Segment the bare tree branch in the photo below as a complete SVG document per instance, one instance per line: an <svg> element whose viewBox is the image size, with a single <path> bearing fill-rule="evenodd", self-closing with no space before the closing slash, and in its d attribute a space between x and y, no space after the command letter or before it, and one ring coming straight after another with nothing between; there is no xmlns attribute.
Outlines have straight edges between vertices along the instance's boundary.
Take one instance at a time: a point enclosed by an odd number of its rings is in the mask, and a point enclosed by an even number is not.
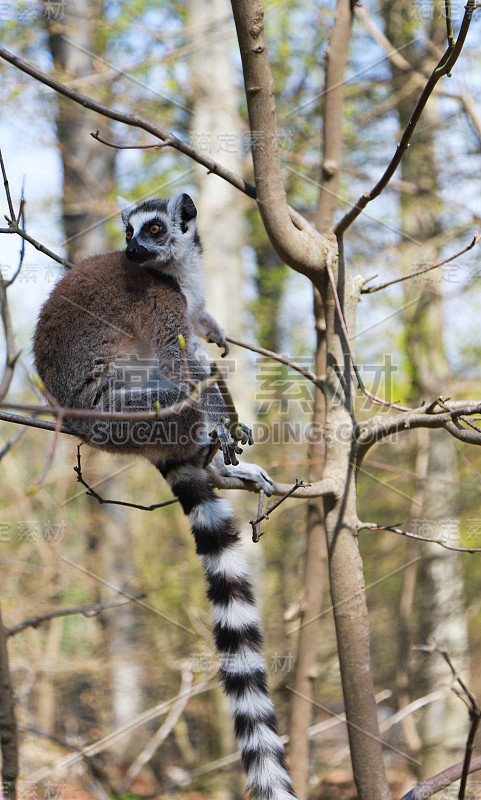
<svg viewBox="0 0 481 800"><path fill-rule="evenodd" d="M424 87L426 80L429 76L429 70L416 70L402 54L387 38L384 33L371 16L366 7L357 5L354 10L355 14L375 41L383 47L391 63L404 72L409 76L409 81ZM441 84L437 84L434 91L442 96L459 101L481 141L481 118L475 100L467 88L463 86L463 90L459 95L444 89ZM406 83L401 91L406 90ZM452 21L450 17L450 23L452 29Z"/></svg>
<svg viewBox="0 0 481 800"><path fill-rule="evenodd" d="M257 346L229 336L225 338L231 343L263 355L287 366L298 372L317 386L321 391L325 391L325 384L324 379L307 369L297 362L291 359L281 355L276 352Z"/></svg>
<svg viewBox="0 0 481 800"><path fill-rule="evenodd" d="M0 421L10 422L15 424L47 430L55 432L56 428L55 423L43 420L39 420L34 417L27 417L8 413L0 410ZM296 498L303 499L311 497L327 496L335 493L334 483L330 478L310 484L310 487L305 486L296 491ZM253 492L259 492L252 483L248 484L240 478L216 476L215 481L215 487L219 489L234 490L245 490ZM272 494L276 496L282 496L292 488L292 484L286 483L274 483ZM77 438L76 434L62 427L60 432ZM117 502L115 501L103 501L106 502ZM46 407L39 407L43 410ZM149 511L149 506L145 508Z"/></svg>
<svg viewBox="0 0 481 800"><path fill-rule="evenodd" d="M433 71L417 103L392 159L381 178L373 188L362 195L351 209L336 225L334 231L336 235L342 235L363 210L369 202L381 194L394 174L410 142L413 133L429 98L441 77L450 73L456 62L463 48L475 7L475 0L467 0L465 11L458 37L453 48L449 42L448 47Z"/></svg>
<svg viewBox="0 0 481 800"><path fill-rule="evenodd" d="M156 420L179 414L183 411L195 405L204 391L218 381L219 375L216 365L211 364L211 374L194 385L190 394L171 406L155 410L134 412L110 412L91 409L67 408L57 405L49 405L19 404L6 402L0 405L17 410L28 411L38 414L47 414L61 419L70 418L116 420L120 421L149 420ZM55 425L52 429L56 430Z"/></svg>
<svg viewBox="0 0 481 800"><path fill-rule="evenodd" d="M66 267L70 268L74 265L69 261L62 258L28 234L17 224L13 224L8 228L0 228L0 234L17 234L39 251Z"/></svg>
<svg viewBox="0 0 481 800"><path fill-rule="evenodd" d="M6 360L4 372L0 384L0 403L7 394L13 378L16 363L21 351L16 347L7 296L7 289L12 284L19 272L22 265L25 251L24 240L22 240L22 246L19 260L19 264L15 273L11 280L5 280L0 271L0 311L4 332L6 355ZM21 197L20 206L18 217L16 216L11 195L6 171L1 150L0 148L0 164L10 216L10 221L12 224L17 223L17 219L22 217L24 205L23 200L23 187Z"/></svg>
<svg viewBox="0 0 481 800"><path fill-rule="evenodd" d="M256 188L251 184L207 155L197 151L190 145L180 140L173 134L151 123L139 115L125 113L108 107L49 76L16 56L4 47L0 46L0 57L27 74L77 103L98 113L103 116L146 131L203 166L211 173L219 176L251 198L256 200ZM288 206L288 216L298 230L313 231L308 221L294 209ZM19 230L2 229L0 233L8 233L15 232L25 236L28 242L29 237ZM36 246L34 240L30 242Z"/></svg>
<svg viewBox="0 0 481 800"><path fill-rule="evenodd" d="M21 351L15 345L13 330L7 296L7 288L8 284L0 272L0 311L4 332L6 351L6 360L4 372L0 385L0 403L4 399L9 390L14 373L16 363Z"/></svg>
<svg viewBox="0 0 481 800"><path fill-rule="evenodd" d="M258 542L263 533L259 531L258 527L261 521L269 519L271 513L280 505L300 488L305 487L310 487L310 484L304 484L302 480L300 482L296 479L295 483L278 501L271 505L268 505L264 513L259 513L255 520L250 520L249 522L252 527L253 533L252 539L254 542Z"/></svg>
<svg viewBox="0 0 481 800"><path fill-rule="evenodd" d="M167 138L162 142L141 145L129 144L119 144L112 142L106 140L100 136L99 129L95 133L91 131L92 138L101 143L109 147L120 150L154 149L161 149L168 146L174 146L174 139Z"/></svg>
<svg viewBox="0 0 481 800"><path fill-rule="evenodd" d="M0 166L2 174L9 212L11 221L14 222L16 221L16 217L11 195L9 185L2 154L0 149Z"/></svg>
<svg viewBox="0 0 481 800"><path fill-rule="evenodd" d="M250 129L258 132L259 142L252 150L258 206L267 232L272 244L282 260L298 271L311 277L319 273L325 266L329 242L310 226L300 230L294 225L290 216L281 171L278 143L274 85L269 60L263 22L264 10L260 0L253 3L248 0L232 0L232 6L242 60Z"/></svg>
<svg viewBox="0 0 481 800"><path fill-rule="evenodd" d="M405 281L410 280L418 276L438 268L452 261L472 249L481 239L481 233L476 232L471 242L465 247L458 252L431 265L422 268L407 275L399 277L378 285L371 287L362 289L361 294L369 294L377 292L389 286Z"/></svg>
<svg viewBox="0 0 481 800"><path fill-rule="evenodd" d="M105 610L118 607L123 606L133 601L147 597L147 594L143 593L131 598L127 598L119 601L104 602L56 610L29 618L14 626L10 627L5 627L5 632L7 637L13 636L31 627L36 628L45 622L55 618L80 614L86 617L93 617L98 615Z"/></svg>
<svg viewBox="0 0 481 800"><path fill-rule="evenodd" d="M458 800L464 800L466 795L467 779L470 771L470 767L472 760L474 742L481 717L481 709L476 698L470 690L457 671L454 666L448 651L440 646L434 641L426 645L415 647L415 649L431 653L437 653L445 660L453 676L453 681L459 685L460 689L451 686L452 691L463 701L468 708L471 724L467 740L459 791Z"/></svg>
<svg viewBox="0 0 481 800"><path fill-rule="evenodd" d="M460 779L463 773L464 761L454 765L432 777L418 784L401 798L401 800L424 800L436 794L456 781ZM469 774L481 770L481 754L472 758L469 770Z"/></svg>
<svg viewBox="0 0 481 800"><path fill-rule="evenodd" d="M77 464L73 469L77 476L77 481L87 489L85 494L97 500L101 505L106 504L112 504L147 511L151 511L177 503L178 499L174 498L164 502L145 506L138 504L125 501L121 501L105 499L95 491L93 487L86 482L83 476L81 465L81 456L80 449L82 444L77 445Z"/></svg>
<svg viewBox="0 0 481 800"><path fill-rule="evenodd" d="M411 410L406 413L388 417L384 421L379 416L371 422L361 423L358 427L358 433L357 437L358 449L364 455L372 445L393 434L403 432L422 427L432 429L443 428L462 442L481 445L481 433L474 430L467 430L460 425L458 420L465 416L481 416L481 403L474 401L463 401L449 404L453 407L449 411L439 412L430 411L430 405ZM436 405L437 401L431 405Z"/></svg>
<svg viewBox="0 0 481 800"><path fill-rule="evenodd" d="M352 366L355 375L358 383L358 387L373 403L384 406L395 408L401 410L408 411L409 409L392 402L386 401L372 393L366 388L363 381L358 368L350 341L349 335L342 310L330 261L331 253L327 262L326 268L332 291L337 314L340 326L342 330L346 346ZM339 258L343 258L342 241L341 236L339 239Z"/></svg>
<svg viewBox="0 0 481 800"><path fill-rule="evenodd" d="M9 422L20 425L37 428L44 430L55 431L56 427L55 423L43 420L39 420L35 416L29 417L13 414L0 410L0 421ZM61 432L66 434L73 435L71 432L62 427Z"/></svg>
<svg viewBox="0 0 481 800"><path fill-rule="evenodd" d="M468 548L457 546L452 546L439 539L432 538L410 532L395 526L387 525L382 525L375 523L367 523L359 522L359 530L382 531L389 531L404 536L408 538L437 544L446 549L459 552L465 552L470 553L481 552L481 548Z"/></svg>
<svg viewBox="0 0 481 800"><path fill-rule="evenodd" d="M0 164L10 216L5 218L8 224L8 228L0 228L0 234L18 234L23 240L19 264L15 274L10 281L5 282L7 287L13 283L19 272L23 263L24 251L24 242L27 241L31 244L38 250L67 267L73 266L69 261L64 260L35 239L27 234L24 228L20 228L20 223L24 218L24 198L23 185L22 190L18 214L15 213L2 153L0 148Z"/></svg>
<svg viewBox="0 0 481 800"><path fill-rule="evenodd" d="M21 241L21 245L19 257L19 261L16 270L10 279L6 283L7 288L11 286L15 281L20 273L22 268L25 254L25 244L26 240L22 236ZM17 218L22 224L24 230L25 228L25 208L24 187L22 183L20 205L19 211L18 213Z"/></svg>

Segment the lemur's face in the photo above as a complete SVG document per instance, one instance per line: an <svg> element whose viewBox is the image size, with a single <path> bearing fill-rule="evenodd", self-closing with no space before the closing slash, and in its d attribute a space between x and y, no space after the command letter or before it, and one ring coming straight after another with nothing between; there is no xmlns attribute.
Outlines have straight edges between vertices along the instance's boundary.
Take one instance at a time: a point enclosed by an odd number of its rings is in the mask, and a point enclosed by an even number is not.
<svg viewBox="0 0 481 800"><path fill-rule="evenodd" d="M179 261L186 254L186 250L195 246L198 240L196 236L196 208L190 197L184 193L168 202L163 200L148 200L135 207L128 207L122 211L122 219L126 228L126 255L130 260L148 267L165 267L173 260Z"/></svg>

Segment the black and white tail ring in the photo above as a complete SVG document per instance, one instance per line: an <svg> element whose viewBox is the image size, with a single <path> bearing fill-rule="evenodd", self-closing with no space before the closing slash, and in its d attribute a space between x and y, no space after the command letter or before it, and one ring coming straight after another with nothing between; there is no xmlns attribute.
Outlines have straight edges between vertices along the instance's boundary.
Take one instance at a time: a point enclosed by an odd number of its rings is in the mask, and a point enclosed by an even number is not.
<svg viewBox="0 0 481 800"><path fill-rule="evenodd" d="M228 501L216 495L207 472L203 468L188 464L172 464L158 465L188 518L208 583L208 596L212 606L215 639L220 659L220 677L229 700L239 746L250 792L256 800L296 800L285 763L284 747L278 735L275 713L267 688L267 673L262 651L262 636L259 618L231 505Z"/></svg>

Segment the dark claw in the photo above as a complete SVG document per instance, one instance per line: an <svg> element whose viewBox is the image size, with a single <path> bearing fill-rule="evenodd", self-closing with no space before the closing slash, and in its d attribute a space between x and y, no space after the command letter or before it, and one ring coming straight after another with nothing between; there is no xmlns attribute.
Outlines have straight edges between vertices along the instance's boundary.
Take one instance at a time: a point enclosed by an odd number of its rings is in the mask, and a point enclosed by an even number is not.
<svg viewBox="0 0 481 800"><path fill-rule="evenodd" d="M243 444L247 444L251 445L254 443L252 431L249 427L239 421L238 426L241 430L242 434L243 435L235 437Z"/></svg>
<svg viewBox="0 0 481 800"><path fill-rule="evenodd" d="M210 436L214 442L218 441L222 450L225 465L231 464L235 466L239 463L236 457L236 453L243 452L238 447L229 430L223 423L219 423L210 434Z"/></svg>

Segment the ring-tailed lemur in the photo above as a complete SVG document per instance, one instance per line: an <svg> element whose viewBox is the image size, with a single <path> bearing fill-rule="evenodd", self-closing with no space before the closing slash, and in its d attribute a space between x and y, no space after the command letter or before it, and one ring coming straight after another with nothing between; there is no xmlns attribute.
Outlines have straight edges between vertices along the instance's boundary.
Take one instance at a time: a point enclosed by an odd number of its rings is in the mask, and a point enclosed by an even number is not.
<svg viewBox="0 0 481 800"><path fill-rule="evenodd" d="M292 785L285 766L283 746L277 732L274 708L267 689L267 673L263 657L260 622L231 504L214 492L214 474L236 476L271 493L272 481L260 467L250 464L235 466L238 447L225 425L227 410L216 385L205 391L196 405L166 419L120 421L66 417L65 425L92 446L112 452L140 455L148 459L163 475L187 515L205 573L214 622L214 635L220 658L220 675L230 704L249 788L256 800L295 800ZM89 258L79 263L57 283L41 311L34 337L35 366L48 391L64 407L128 412L152 410L157 403L166 408L190 391L190 382L204 378L208 371L197 349L188 292L197 284L190 278L188 291L180 288L182 272L170 276L149 259L132 260L123 251ZM188 243L193 241L189 203L181 198L157 209L154 223L147 207L137 209L135 224L126 230L141 231L129 238L142 248L149 239L143 227L167 225L172 219L172 230L162 234L174 253L177 270L182 270L182 257L192 269ZM209 464L214 446L211 428L220 439L224 458L219 451ZM183 337L184 349L179 348L179 337ZM150 219L140 220L145 211ZM129 214L127 223L135 222Z"/></svg>
<svg viewBox="0 0 481 800"><path fill-rule="evenodd" d="M129 204L127 200L119 196L118 200L121 207L121 217L126 230L127 249L125 254L135 262L156 269L175 278L187 302L187 311L191 319L195 333L223 348L223 356L228 354L229 348L224 331L217 322L205 308L205 292L201 267L202 253L202 246L196 225L197 209L189 195L183 193L168 201L160 199L147 200L137 205Z"/></svg>

